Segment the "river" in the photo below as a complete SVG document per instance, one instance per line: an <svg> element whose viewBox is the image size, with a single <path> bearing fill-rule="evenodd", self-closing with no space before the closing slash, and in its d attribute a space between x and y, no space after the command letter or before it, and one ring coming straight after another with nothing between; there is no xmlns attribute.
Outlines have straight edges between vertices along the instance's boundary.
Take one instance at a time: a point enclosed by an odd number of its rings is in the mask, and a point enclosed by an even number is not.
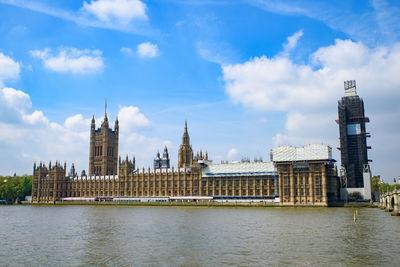
<svg viewBox="0 0 400 267"><path fill-rule="evenodd" d="M378 208L358 208L358 221L354 224L352 208L286 208L166 207L104 206L0 206L0 266L7 266L152 266L280 266L284 265L301 266L400 266L400 218L391 216Z"/></svg>

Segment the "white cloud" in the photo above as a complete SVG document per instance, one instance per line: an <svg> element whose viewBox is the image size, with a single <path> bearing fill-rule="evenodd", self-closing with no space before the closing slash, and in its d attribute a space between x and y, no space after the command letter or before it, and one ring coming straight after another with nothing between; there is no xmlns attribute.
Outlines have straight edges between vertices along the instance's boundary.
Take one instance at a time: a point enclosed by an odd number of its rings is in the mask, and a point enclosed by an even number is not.
<svg viewBox="0 0 400 267"><path fill-rule="evenodd" d="M20 71L20 63L16 62L11 58L7 56L2 53L0 53L0 87L3 86L3 81L7 79L14 79L18 78Z"/></svg>
<svg viewBox="0 0 400 267"><path fill-rule="evenodd" d="M400 44L395 45L391 49L383 47L372 50L361 43L357 43L347 40L336 40L334 45L321 48L311 55L313 64L296 64L287 57L279 56L271 58L263 56L254 58L242 64L222 66L223 75L226 85L226 91L233 101L255 110L288 110L297 109L308 110L322 108L340 98L343 92L342 85L344 80L357 79L362 86L364 95L374 95L377 89L393 96L399 96L400 76L395 74L400 72L400 68L397 63L400 59Z"/></svg>
<svg viewBox="0 0 400 267"><path fill-rule="evenodd" d="M79 171L88 167L88 153L90 122L91 118L86 118L81 114L77 114L67 117L62 124L50 121L42 111L34 109L29 95L19 90L11 88L2 88L0 92L0 144L0 161L4 164L0 164L0 174L4 175L16 173L20 174L25 173L30 174L33 162L56 160L68 161L68 169L73 161ZM119 154L123 155L136 156L137 167L151 166L153 157L158 149L162 149L166 145L172 147L171 142L154 136L150 128L145 134L137 132L142 128L147 127L152 123L143 114L139 112L139 108L131 106L120 107L118 114L120 123ZM103 118L95 120L100 122ZM96 123L98 128L100 123Z"/></svg>
<svg viewBox="0 0 400 267"><path fill-rule="evenodd" d="M128 24L131 20L136 18L141 19L147 19L146 11L146 5L142 2L138 0L101 0L95 1L91 0L90 3L84 2L83 5L82 10L92 14L102 21L107 22L114 20L116 20L121 24Z"/></svg>
<svg viewBox="0 0 400 267"><path fill-rule="evenodd" d="M137 46L137 53L139 56L144 58L145 57L152 58L158 56L159 54L158 46L149 42L145 42L140 44Z"/></svg>
<svg viewBox="0 0 400 267"><path fill-rule="evenodd" d="M303 30L299 30L299 31L288 37L287 38L287 44L286 42L283 46L283 50L281 54L281 56L288 56L292 50L296 47L298 41L303 35Z"/></svg>
<svg viewBox="0 0 400 267"><path fill-rule="evenodd" d="M70 72L74 74L85 74L101 70L104 66L102 55L102 52L99 50L90 50L88 49L80 50L76 48L67 48L59 49L58 54L54 55L51 52L51 50L47 48L43 50L34 50L30 51L31 56L41 59L45 67L53 71L58 72Z"/></svg>
<svg viewBox="0 0 400 267"><path fill-rule="evenodd" d="M142 134L136 132L132 132L125 134L121 133L120 138L121 142L120 143L119 153L123 158L126 154L130 156L135 155L136 159L136 167L139 168L152 168L153 160L157 152L167 146L170 152L170 158L171 156L171 147L173 147L170 141L164 140L160 138L156 137L146 136ZM174 161L173 157L170 161Z"/></svg>
<svg viewBox="0 0 400 267"><path fill-rule="evenodd" d="M28 173L34 161L64 158L70 161L76 156L76 163L82 159L82 155L79 155L77 148L81 146L85 143L87 136L79 132L72 131L56 123L50 121L44 116L43 112L32 108L32 104L29 95L19 90L11 88L4 88L0 90L0 126L2 130L0 133L0 147L3 152L0 156L1 160L4 164L0 168L0 173L5 174L11 174L16 171L19 173Z"/></svg>
<svg viewBox="0 0 400 267"><path fill-rule="evenodd" d="M129 132L135 129L141 128L143 127L147 127L150 125L150 121L145 117L145 115L139 112L139 108L134 106L121 106L119 110L118 117L122 132L124 131Z"/></svg>
<svg viewBox="0 0 400 267"><path fill-rule="evenodd" d="M13 89L14 88L4 88L0 90L0 97L2 104L3 107L7 107L15 109L19 111L22 111L26 109L31 107L31 103L29 95L21 91Z"/></svg>
<svg viewBox="0 0 400 267"><path fill-rule="evenodd" d="M116 1L106 0L92 1L88 2L84 1L82 6L78 11L73 11L66 9L62 9L55 7L50 4L44 4L36 1L6 0L0 1L5 4L11 5L52 16L79 24L85 26L115 30L125 32L145 35L158 34L158 31L149 28L148 24L143 23L147 21L146 9L146 5L142 2L138 0L114 0Z"/></svg>
<svg viewBox="0 0 400 267"><path fill-rule="evenodd" d="M121 47L120 52L129 56L133 56L134 54L133 50L131 48L125 47Z"/></svg>
<svg viewBox="0 0 400 267"><path fill-rule="evenodd" d="M195 47L197 52L203 59L211 62L220 64L225 65L230 63L234 61L238 54L228 43L219 41L220 42L210 41L203 41L205 40L196 42Z"/></svg>
<svg viewBox="0 0 400 267"><path fill-rule="evenodd" d="M235 158L238 154L238 150L236 148L232 148L228 151L227 156L229 160L231 160Z"/></svg>
<svg viewBox="0 0 400 267"><path fill-rule="evenodd" d="M0 121L4 121L15 124L20 123L34 124L37 123L45 123L47 122L43 115L41 111L37 111L31 112L31 103L29 95L21 91L10 88L4 88L0 90Z"/></svg>
<svg viewBox="0 0 400 267"><path fill-rule="evenodd" d="M65 120L64 125L67 129L71 130L75 130L77 131L88 128L88 125L90 125L91 118L90 120L89 118L85 119L83 118L82 114L76 114L76 115L69 117Z"/></svg>
<svg viewBox="0 0 400 267"><path fill-rule="evenodd" d="M296 64L287 55L281 53L271 58L263 56L253 58L241 64L222 66L223 76L227 93L234 102L242 104L247 108L261 112L271 112L282 111L287 114L285 130L277 133L273 139L274 145L288 144L297 145L304 145L310 143L327 143L333 147L339 146L338 135L338 127L334 121L337 117L337 102L344 95L343 80L357 80L358 94L365 100L366 115L371 118L371 123L367 125L367 130L372 132L372 138L367 141L374 147L369 153L374 162L371 167L375 173L390 176L396 175L395 165L396 151L400 149L400 144L398 140L400 130L397 123L400 110L398 103L400 96L400 64L400 43L387 47L369 48L362 43L348 40L336 40L334 44L326 47L322 47L310 55L309 63ZM335 150L335 158L340 159L339 152ZM390 149L383 144L390 143Z"/></svg>
<svg viewBox="0 0 400 267"><path fill-rule="evenodd" d="M38 125L42 124L46 124L49 122L47 118L44 116L42 111L38 111L36 110L29 114L23 114L22 119L23 117L23 121L29 124L38 126Z"/></svg>
<svg viewBox="0 0 400 267"><path fill-rule="evenodd" d="M198 54L204 59L208 61L220 64L224 64L229 61L227 59L227 58L221 54L218 50L220 50L219 48L214 46L212 49L211 49L204 44L204 42L197 42L196 45L196 49Z"/></svg>

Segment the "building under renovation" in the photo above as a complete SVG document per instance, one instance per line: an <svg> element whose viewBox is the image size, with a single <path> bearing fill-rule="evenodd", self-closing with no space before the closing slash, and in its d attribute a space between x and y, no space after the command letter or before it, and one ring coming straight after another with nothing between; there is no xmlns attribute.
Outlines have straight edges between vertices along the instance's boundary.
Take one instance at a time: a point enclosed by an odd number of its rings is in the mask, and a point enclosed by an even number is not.
<svg viewBox="0 0 400 267"><path fill-rule="evenodd" d="M345 188L366 188L368 192L360 192L365 199L370 199L371 195L370 191L371 183L369 163L367 150L371 148L367 144L367 138L371 136L366 130L366 125L369 121L369 118L365 116L364 109L364 101L357 95L356 88L356 81L353 80L349 81L345 81L344 84L345 95L338 103L338 118L337 123L339 124L340 144L339 149L341 153L341 168L342 186Z"/></svg>
<svg viewBox="0 0 400 267"><path fill-rule="evenodd" d="M90 172L88 176L84 170L78 177L73 166L68 176L66 164L54 163L34 165L32 191L32 202L76 201L80 200L103 201L176 201L261 201L270 202L279 205L295 205L326 206L338 199L339 183L331 149L328 145L311 145L300 148L285 146L276 148L271 151L271 161L267 162L262 161L215 164L208 158L208 153L194 156L191 145L186 122L181 144L178 155L178 168L170 167L168 152L166 148L162 159L158 154L154 162L154 169L138 169L135 165L135 159L116 159L118 139L118 120L114 131L108 128L107 113L100 129L96 130L92 121L90 153ZM115 172L114 159L118 164L118 173Z"/></svg>

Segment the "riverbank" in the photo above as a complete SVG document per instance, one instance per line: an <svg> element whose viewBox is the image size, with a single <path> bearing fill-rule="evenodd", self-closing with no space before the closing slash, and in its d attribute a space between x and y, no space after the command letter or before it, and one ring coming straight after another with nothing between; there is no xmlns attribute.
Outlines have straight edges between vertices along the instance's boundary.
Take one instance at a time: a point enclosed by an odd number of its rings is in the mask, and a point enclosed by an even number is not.
<svg viewBox="0 0 400 267"><path fill-rule="evenodd" d="M44 203L32 203L24 202L20 204L26 205L41 206L57 206L76 205L80 206L84 205L97 206L144 206L142 207L151 206L155 206L174 207L178 206L191 207L348 207L367 207L374 208L379 206L374 204L371 205L369 202L346 202L348 203L341 202L333 203L328 206L322 206L300 205L285 205L283 206L278 203L258 202L192 202L66 202Z"/></svg>

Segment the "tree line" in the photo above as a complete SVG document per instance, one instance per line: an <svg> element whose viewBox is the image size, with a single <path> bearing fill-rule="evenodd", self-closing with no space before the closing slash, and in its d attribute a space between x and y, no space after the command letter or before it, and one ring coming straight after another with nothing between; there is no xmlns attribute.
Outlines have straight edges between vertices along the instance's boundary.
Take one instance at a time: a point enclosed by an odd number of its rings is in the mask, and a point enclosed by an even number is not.
<svg viewBox="0 0 400 267"><path fill-rule="evenodd" d="M32 187L32 176L25 175L23 176L0 176L0 200L6 200L8 203L12 203L16 201L20 201L25 199L25 196L31 195Z"/></svg>
<svg viewBox="0 0 400 267"><path fill-rule="evenodd" d="M380 181L380 177L373 177L372 180L373 192L379 192L381 195L387 192L390 192L394 190L395 189L399 190L400 188L400 184L390 184L383 182ZM394 181L395 183L395 180Z"/></svg>

